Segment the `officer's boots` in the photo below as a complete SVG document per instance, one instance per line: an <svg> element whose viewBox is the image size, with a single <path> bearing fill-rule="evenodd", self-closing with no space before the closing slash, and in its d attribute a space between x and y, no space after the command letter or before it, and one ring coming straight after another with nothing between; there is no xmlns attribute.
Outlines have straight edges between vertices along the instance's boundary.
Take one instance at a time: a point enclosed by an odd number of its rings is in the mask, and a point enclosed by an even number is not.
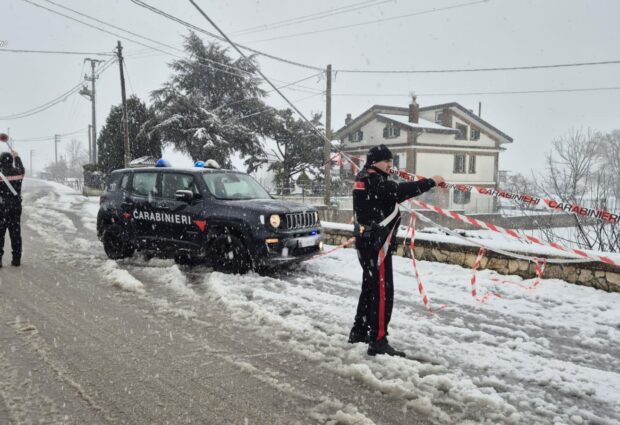
<svg viewBox="0 0 620 425"><path fill-rule="evenodd" d="M371 356L388 354L389 356L406 357L405 352L394 349L388 342L386 337L381 339L376 341L371 341L368 347L367 354Z"/></svg>
<svg viewBox="0 0 620 425"><path fill-rule="evenodd" d="M368 343L370 339L369 334L369 330L366 326L362 325L354 325L350 332L348 342L352 344L357 343Z"/></svg>
<svg viewBox="0 0 620 425"><path fill-rule="evenodd" d="M21 257L15 256L14 256L11 263L12 266L16 266L16 267L20 266L21 262Z"/></svg>

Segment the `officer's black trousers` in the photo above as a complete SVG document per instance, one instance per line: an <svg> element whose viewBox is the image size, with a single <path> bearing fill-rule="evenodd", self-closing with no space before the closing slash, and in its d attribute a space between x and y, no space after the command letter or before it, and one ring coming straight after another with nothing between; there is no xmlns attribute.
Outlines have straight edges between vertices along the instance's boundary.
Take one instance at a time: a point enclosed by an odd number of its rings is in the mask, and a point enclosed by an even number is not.
<svg viewBox="0 0 620 425"><path fill-rule="evenodd" d="M7 208L0 208L0 259L4 253L4 249L5 235L8 228L10 238L13 258L20 259L22 254L21 223L20 225L21 213L21 204Z"/></svg>
<svg viewBox="0 0 620 425"><path fill-rule="evenodd" d="M358 248L358 257L363 270L363 275L362 288L356 314L354 326L360 329L370 328L370 341L382 339L388 334L388 325L390 321L392 312L394 289L393 284L392 261L392 254L387 254L383 262L382 266L378 266L379 254L378 250L369 248Z"/></svg>

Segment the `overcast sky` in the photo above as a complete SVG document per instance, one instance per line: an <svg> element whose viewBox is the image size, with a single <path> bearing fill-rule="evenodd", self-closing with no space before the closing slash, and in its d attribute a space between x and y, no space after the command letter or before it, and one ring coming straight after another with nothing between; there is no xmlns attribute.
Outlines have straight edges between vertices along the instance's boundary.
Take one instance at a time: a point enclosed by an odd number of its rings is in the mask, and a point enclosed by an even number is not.
<svg viewBox="0 0 620 425"><path fill-rule="evenodd" d="M429 70L519 66L619 60L620 32L617 19L620 14L619 0L394 0L386 1L334 0L292 1L270 0L196 0L206 12L234 41L276 56L320 68L332 63L334 70ZM337 71L333 81L332 120L335 130L343 124L346 112L356 116L374 104L407 106L410 92L416 92L421 106L455 101L476 112L481 101L483 118L515 139L500 156L500 168L527 173L541 169L552 140L565 134L570 128L590 128L606 132L620 127L619 101L620 89L620 64L598 66L471 73L394 74L355 74ZM46 0L28 0L126 37L173 53L165 54L136 43L85 26L21 0L1 0L0 46L10 49L55 50L86 52L111 52L121 39L128 69L127 90L150 102L150 92L160 87L171 74L167 64L182 53L64 10ZM55 55L0 52L0 118L26 111L50 101L79 83L87 69L82 60L88 55ZM77 135L65 137L58 151L62 153L72 137L87 142L86 128L90 122L90 102L76 93L54 107L25 118L0 121L0 131L9 128L16 147L29 167L29 152L33 150L35 171L54 159L54 141L32 142L18 141L80 131ZM179 49L189 29L140 7L128 0L54 0L57 4ZM324 79L317 76L283 91L305 114L325 110ZM111 106L121 102L118 65L114 64L97 81L97 125L100 130ZM279 85L313 75L316 71L260 57L261 69ZM213 30L188 1L144 0L150 4L204 29ZM239 34L234 32L339 8L331 16L267 30ZM464 94L473 93L586 89L605 88L605 90L526 94ZM279 107L285 106L281 99L271 96L266 102ZM357 10L336 14L352 4Z"/></svg>

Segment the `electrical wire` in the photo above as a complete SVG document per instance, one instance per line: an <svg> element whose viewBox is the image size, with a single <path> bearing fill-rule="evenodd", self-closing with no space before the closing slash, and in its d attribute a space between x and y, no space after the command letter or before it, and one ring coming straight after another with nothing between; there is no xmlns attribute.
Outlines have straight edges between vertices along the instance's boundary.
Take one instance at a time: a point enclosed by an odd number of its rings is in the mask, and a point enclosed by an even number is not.
<svg viewBox="0 0 620 425"><path fill-rule="evenodd" d="M255 68L256 72L260 74L263 78L290 106L310 127L317 135L327 143L331 143L331 141L300 111L275 85L271 80L267 78L263 72L259 68ZM247 59L246 55L241 50L217 25L196 3L194 0L190 0L190 2L198 11L221 35L241 56ZM131 0L136 1L138 0Z"/></svg>
<svg viewBox="0 0 620 425"><path fill-rule="evenodd" d="M23 53L51 54L79 55L88 55L109 56L113 56L113 53L93 52L86 52L64 51L38 50L14 49L8 49L0 48L0 52Z"/></svg>
<svg viewBox="0 0 620 425"><path fill-rule="evenodd" d="M340 73L383 74L409 74L432 73L461 73L478 72L501 71L532 70L572 67L593 66L616 64L620 64L620 60L608 60L606 61L600 61L584 62L557 64L543 65L532 65L520 66L500 67L478 68L444 69L412 70L366 70L344 69L337 69L332 72Z"/></svg>
<svg viewBox="0 0 620 425"><path fill-rule="evenodd" d="M423 15L438 12L455 9L488 2L490 0L478 0L470 2L455 5L432 9L396 16L368 21L358 23L339 26L317 30L285 35L274 37L257 40L253 40L252 43L255 43L269 41L285 39L326 32L328 32L360 26L376 23L385 22L415 16Z"/></svg>
<svg viewBox="0 0 620 425"><path fill-rule="evenodd" d="M224 37L220 36L189 23L173 15L167 13L160 9L156 8L141 0L129 0L139 6L147 9L157 14L182 25L193 30L207 35L221 41L226 41ZM323 71L323 68L301 63L266 53L246 46L234 43L236 44L233 45L239 48L270 59L291 65L319 71Z"/></svg>
<svg viewBox="0 0 620 425"><path fill-rule="evenodd" d="M433 97L444 96L470 96L493 95L522 94L555 93L585 92L594 91L620 90L620 87L613 87L578 88L568 89L535 90L511 91L483 92L438 93L416 93L417 96ZM410 94L380 93L332 93L332 96L353 97L410 97Z"/></svg>
<svg viewBox="0 0 620 425"><path fill-rule="evenodd" d="M11 120L25 118L37 114L46 110L65 100L70 96L78 92L81 88L83 84L83 81L80 82L62 94L47 102L34 108L18 113L6 116L0 116L0 120ZM113 64L116 60L114 57L105 62L96 70L97 75L99 75Z"/></svg>
<svg viewBox="0 0 620 425"><path fill-rule="evenodd" d="M89 131L86 129L80 129L71 132L60 134L44 136L34 137L22 139L17 139L11 138L12 141L21 143L24 142L36 142L54 140L56 136L65 137L83 133L87 133Z"/></svg>
<svg viewBox="0 0 620 425"><path fill-rule="evenodd" d="M177 58L184 59L183 57L161 49L157 47L151 46L146 44L107 30L72 17L38 4L30 0L22 0L28 3L58 15L105 33L117 36L123 39L143 46L151 50L155 50L166 55L169 55ZM58 4L51 0L43 0L47 2L87 18L141 38L164 47L184 53L184 51L168 44L160 42L114 25L67 7ZM238 77L242 77L239 73L254 75L251 71L244 70L238 67L205 58L201 58L198 62L205 61L220 67L230 69L236 71L233 73L222 70L219 71ZM217 70L219 68L212 68ZM208 66L206 64L201 65Z"/></svg>
<svg viewBox="0 0 620 425"><path fill-rule="evenodd" d="M341 14L348 13L370 7L374 7L384 3L390 3L395 0L385 0L381 1L373 0L367 0L344 6L335 8L328 10L300 16L295 18L291 18L279 21L231 32L231 35L242 35L282 28L288 26L294 25Z"/></svg>

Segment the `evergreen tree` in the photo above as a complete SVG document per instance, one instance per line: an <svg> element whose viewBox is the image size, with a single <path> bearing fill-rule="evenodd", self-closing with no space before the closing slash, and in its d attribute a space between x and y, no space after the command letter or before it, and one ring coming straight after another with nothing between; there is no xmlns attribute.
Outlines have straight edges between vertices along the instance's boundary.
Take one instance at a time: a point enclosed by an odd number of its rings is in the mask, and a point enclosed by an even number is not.
<svg viewBox="0 0 620 425"><path fill-rule="evenodd" d="M294 187L293 178L302 171L316 176L322 173L324 141L307 122L302 119L295 119L291 109L274 111L265 119L270 122L270 126L267 130L268 136L276 143L273 152L277 159L271 162L268 169L275 172L276 181L284 194L290 193L290 188ZM249 158L246 164L252 169L267 162L267 158ZM321 114L314 114L311 123L320 128Z"/></svg>
<svg viewBox="0 0 620 425"><path fill-rule="evenodd" d="M257 67L252 57L249 61L243 58L234 59L229 56L227 50L214 43L205 44L193 31L185 40L185 49L188 54L188 58L173 61L171 65L173 74L161 89L154 91L152 95L155 117L153 129L163 141L172 143L176 148L189 154L193 160L215 159L222 165L229 166L231 154L237 153L243 156L259 156L263 152L259 137L264 134L263 116L259 113L266 108L261 99L266 93L259 87L260 81L256 71Z"/></svg>
<svg viewBox="0 0 620 425"><path fill-rule="evenodd" d="M161 143L155 135L143 130L153 118L153 112L146 107L145 103L135 96L131 96L127 101L129 139L131 155L131 159L147 156L158 158L161 156ZM98 147L98 164L100 169L106 173L124 166L124 141L123 118L122 104L112 107L104 125L101 130L97 141Z"/></svg>

